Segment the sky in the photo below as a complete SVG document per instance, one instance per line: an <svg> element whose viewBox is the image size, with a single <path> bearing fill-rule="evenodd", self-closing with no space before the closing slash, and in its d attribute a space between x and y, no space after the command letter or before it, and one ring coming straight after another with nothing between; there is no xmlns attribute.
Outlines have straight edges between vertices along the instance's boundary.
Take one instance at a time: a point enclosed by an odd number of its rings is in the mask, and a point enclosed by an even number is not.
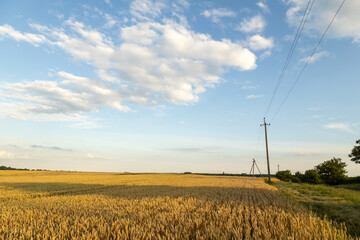
<svg viewBox="0 0 360 240"><path fill-rule="evenodd" d="M249 173L254 157L262 173L266 172L266 162L263 117L267 119L271 174L279 170L304 171L334 157L340 158L347 163L348 176L360 175L360 165L350 161L348 155L360 135L359 89L360 85L360 1L352 0L346 1L313 56L309 58L339 6L343 0L315 0L295 49L277 91L273 94L309 0L244 0L240 1L130 0L81 1L41 0L35 2L22 0L2 0L0 6L0 165L36 169L87 171L132 172L168 172ZM296 85L281 105L297 78ZM307 62L305 70L298 76Z"/></svg>

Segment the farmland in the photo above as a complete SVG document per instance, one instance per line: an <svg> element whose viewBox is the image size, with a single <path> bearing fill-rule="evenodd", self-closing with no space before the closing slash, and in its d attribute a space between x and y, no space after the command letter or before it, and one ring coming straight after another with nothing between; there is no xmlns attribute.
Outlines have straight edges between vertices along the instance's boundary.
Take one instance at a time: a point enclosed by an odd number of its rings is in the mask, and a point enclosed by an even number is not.
<svg viewBox="0 0 360 240"><path fill-rule="evenodd" d="M73 238L80 239L207 239L352 239L347 233L344 225L335 224L328 220L320 218L306 208L287 197L273 186L266 184L263 179L228 176L211 176L172 174L127 174L105 173L52 172L22 171L0 171L0 239L69 239Z"/></svg>
<svg viewBox="0 0 360 240"><path fill-rule="evenodd" d="M308 206L311 210L321 216L325 215L332 220L345 223L346 226L349 233L354 236L360 236L360 192L342 188L343 187L354 189L356 189L357 184L340 185L335 187L334 186L293 183L279 181L275 184L278 189L286 194L296 201Z"/></svg>

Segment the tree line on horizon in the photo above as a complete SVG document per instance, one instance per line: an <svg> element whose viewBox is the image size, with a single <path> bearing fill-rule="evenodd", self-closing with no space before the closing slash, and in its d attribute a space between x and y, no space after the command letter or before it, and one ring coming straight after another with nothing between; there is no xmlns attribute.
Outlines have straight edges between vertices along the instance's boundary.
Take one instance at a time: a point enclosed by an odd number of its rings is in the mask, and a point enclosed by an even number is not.
<svg viewBox="0 0 360 240"><path fill-rule="evenodd" d="M335 158L335 157L314 167L314 169L305 170L304 174L298 171L292 174L290 170L278 171L275 176L280 180L288 182L301 183L318 184L323 183L329 185L347 184L356 183L360 183L360 176L356 177L350 177L346 176L347 171L345 169L347 165L341 158ZM349 159L357 164L360 164L360 138L356 143L351 152L348 156L352 159Z"/></svg>

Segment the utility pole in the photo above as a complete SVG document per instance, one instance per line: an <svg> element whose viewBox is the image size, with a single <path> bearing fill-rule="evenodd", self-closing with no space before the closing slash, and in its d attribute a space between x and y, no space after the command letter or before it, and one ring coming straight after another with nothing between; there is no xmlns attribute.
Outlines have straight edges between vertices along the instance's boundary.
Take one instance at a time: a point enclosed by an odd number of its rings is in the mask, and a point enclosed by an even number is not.
<svg viewBox="0 0 360 240"><path fill-rule="evenodd" d="M267 124L265 120L265 116L264 119L264 124L260 124L260 126L264 126L265 128L265 133L266 149L267 160L268 176L268 180L270 184L271 181L270 172L269 157L268 147L267 134L267 126L270 126L270 124Z"/></svg>
<svg viewBox="0 0 360 240"><path fill-rule="evenodd" d="M253 163L251 168L249 176L250 175L251 177L251 173L254 177L255 173L254 174L255 171L255 166L256 166L261 176L261 171L259 169L257 164L256 163L255 159L253 159Z"/></svg>

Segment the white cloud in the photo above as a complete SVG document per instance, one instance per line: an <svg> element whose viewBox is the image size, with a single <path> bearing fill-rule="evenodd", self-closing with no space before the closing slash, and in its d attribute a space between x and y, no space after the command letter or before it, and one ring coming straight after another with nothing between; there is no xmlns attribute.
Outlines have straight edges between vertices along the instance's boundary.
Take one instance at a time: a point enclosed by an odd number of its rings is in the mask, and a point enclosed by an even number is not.
<svg viewBox="0 0 360 240"><path fill-rule="evenodd" d="M104 16L106 20L106 25L105 23L104 27L109 28L111 28L116 25L117 22L115 18L109 14L105 14Z"/></svg>
<svg viewBox="0 0 360 240"><path fill-rule="evenodd" d="M177 0L177 3L181 6L185 8L187 8L191 5L190 4L187 0Z"/></svg>
<svg viewBox="0 0 360 240"><path fill-rule="evenodd" d="M270 12L269 8L268 7L264 2L261 1L257 3L257 6L262 9L262 10L266 12Z"/></svg>
<svg viewBox="0 0 360 240"><path fill-rule="evenodd" d="M295 40L294 39L295 35L293 34L286 34L283 38L283 40L287 42Z"/></svg>
<svg viewBox="0 0 360 240"><path fill-rule="evenodd" d="M228 9L224 8L219 8L217 9L205 10L200 14L206 17L211 19L213 22L218 23L222 17L234 17L236 16L235 12L232 11Z"/></svg>
<svg viewBox="0 0 360 240"><path fill-rule="evenodd" d="M132 111L128 105L164 106L166 102L178 104L192 104L198 101L200 93L205 92L207 88L213 87L221 81L220 75L231 68L241 71L256 69L256 56L249 50L240 44L224 39L220 41L214 40L208 35L194 32L182 25L166 19L163 23L151 22L139 22L121 29L119 45L103 33L71 18L63 23L63 28L53 28L37 24L29 24L32 28L38 31L47 38L46 44L59 48L72 56L77 60L82 61L94 67L99 79L91 79L62 71L58 72L54 80L40 80L8 84L3 85L0 89L1 104L0 117L10 117L20 119L57 119L49 115L56 116L64 121L74 121L77 127L98 126L89 120L84 114L98 111L102 108L109 107L125 112Z"/></svg>
<svg viewBox="0 0 360 240"><path fill-rule="evenodd" d="M30 103L26 109L27 112L43 114L61 113L66 114L73 114L81 112L90 112L99 110L100 107L108 106L124 112L130 111L130 108L127 107L120 104L122 97L121 92L109 84L100 83L100 82L83 77L76 76L65 72L59 72L58 75L61 79L61 81L36 81L12 84L8 84L4 87L4 91L1 95L9 99L25 101Z"/></svg>
<svg viewBox="0 0 360 240"><path fill-rule="evenodd" d="M271 38L266 38L258 34L257 34L250 37L248 37L246 44L249 48L255 51L260 50L268 49L272 49L274 46L273 39Z"/></svg>
<svg viewBox="0 0 360 240"><path fill-rule="evenodd" d="M165 101L182 104L197 102L199 93L204 92L207 87L211 87L220 80L217 74L223 72L225 66L235 67L239 70L250 70L256 68L256 56L247 49L228 40L216 41L207 35L192 32L181 25L173 22L162 24L153 22L141 23L121 29L122 44L117 46L109 39L99 32L86 27L72 18L65 23L79 36L67 34L63 31L53 30L48 31L49 35L54 38L54 44L63 49L77 59L87 62L95 67L99 76L105 81L110 80L121 84L120 88L134 99L144 98L144 102L150 103L153 99L158 102Z"/></svg>
<svg viewBox="0 0 360 240"><path fill-rule="evenodd" d="M0 118L8 118L20 120L43 121L54 121L68 123L70 127L85 129L92 128L96 128L101 126L98 122L98 120L91 117L87 116L83 113L47 113L39 113L31 111L33 107L35 108L39 106L29 101L25 101L20 99L16 99L16 97L10 98L5 100L1 99L0 104Z"/></svg>
<svg viewBox="0 0 360 240"><path fill-rule="evenodd" d="M108 107L125 112L131 111L130 108L121 104L122 98L122 93L111 85L103 83L83 77L79 77L65 72L59 72L58 75L61 81L36 81L19 83L7 84L0 89L0 96L2 96L0 103L0 118L10 118L23 120L44 121L52 121L71 122L70 127L87 129L101 127L97 119L90 118L84 113L96 112L101 108Z"/></svg>
<svg viewBox="0 0 360 240"><path fill-rule="evenodd" d="M355 42L360 42L360 1L346 1L333 23L330 29L328 36L344 38L351 38ZM337 0L318 0L315 1L310 15L305 26L305 32L311 33L315 32L319 34L322 34L337 10L341 2ZM286 15L288 21L291 26L297 27L303 14L307 1L293 0L287 0L286 2L289 7Z"/></svg>
<svg viewBox="0 0 360 240"><path fill-rule="evenodd" d="M10 26L6 24L1 26L0 27L0 36L11 38L17 41L24 41L29 43L35 46L37 46L40 44L45 42L47 40L46 39L43 35L30 33L22 33L14 29Z"/></svg>
<svg viewBox="0 0 360 240"><path fill-rule="evenodd" d="M133 0L130 6L130 13L137 18L143 20L150 20L156 18L160 16L163 9L167 7L165 3L161 1L143 0Z"/></svg>
<svg viewBox="0 0 360 240"><path fill-rule="evenodd" d="M262 60L271 55L271 51L270 50L268 50L264 52L258 57Z"/></svg>
<svg viewBox="0 0 360 240"><path fill-rule="evenodd" d="M356 124L340 123L331 123L324 125L324 128L329 129L335 129L344 131L349 132L353 132L353 128L355 125Z"/></svg>
<svg viewBox="0 0 360 240"><path fill-rule="evenodd" d="M266 25L266 22L264 18L260 15L257 15L251 18L245 18L240 24L237 29L238 30L246 33L261 32L263 31Z"/></svg>
<svg viewBox="0 0 360 240"><path fill-rule="evenodd" d="M121 72L125 72L129 82L136 82L139 87L144 88L153 92L160 92L163 98L168 101L176 103L187 103L196 102L198 98L197 94L204 91L206 87L210 87L219 81L218 73L222 72L224 66L229 66L238 68L238 70L250 70L256 67L255 61L256 59L255 55L240 45L227 40L215 41L209 35L195 33L178 24L171 22L165 24L151 23L143 23L128 27L122 29L122 38L126 41L115 54L117 62L123 62L118 68Z"/></svg>
<svg viewBox="0 0 360 240"><path fill-rule="evenodd" d="M241 89L245 90L256 89L256 88L251 81L246 81L239 84L243 85L241 87Z"/></svg>
<svg viewBox="0 0 360 240"><path fill-rule="evenodd" d="M246 99L253 99L260 98L264 97L264 95L248 95L247 94Z"/></svg>
<svg viewBox="0 0 360 240"><path fill-rule="evenodd" d="M5 151L0 151L0 159L14 159L15 157L13 153Z"/></svg>
<svg viewBox="0 0 360 240"><path fill-rule="evenodd" d="M308 60L310 64L315 62L319 60L323 57L331 55L328 53L330 52L324 51L320 51L322 52L315 53L310 59L310 55L309 57L302 58L301 61L304 62L308 62Z"/></svg>

